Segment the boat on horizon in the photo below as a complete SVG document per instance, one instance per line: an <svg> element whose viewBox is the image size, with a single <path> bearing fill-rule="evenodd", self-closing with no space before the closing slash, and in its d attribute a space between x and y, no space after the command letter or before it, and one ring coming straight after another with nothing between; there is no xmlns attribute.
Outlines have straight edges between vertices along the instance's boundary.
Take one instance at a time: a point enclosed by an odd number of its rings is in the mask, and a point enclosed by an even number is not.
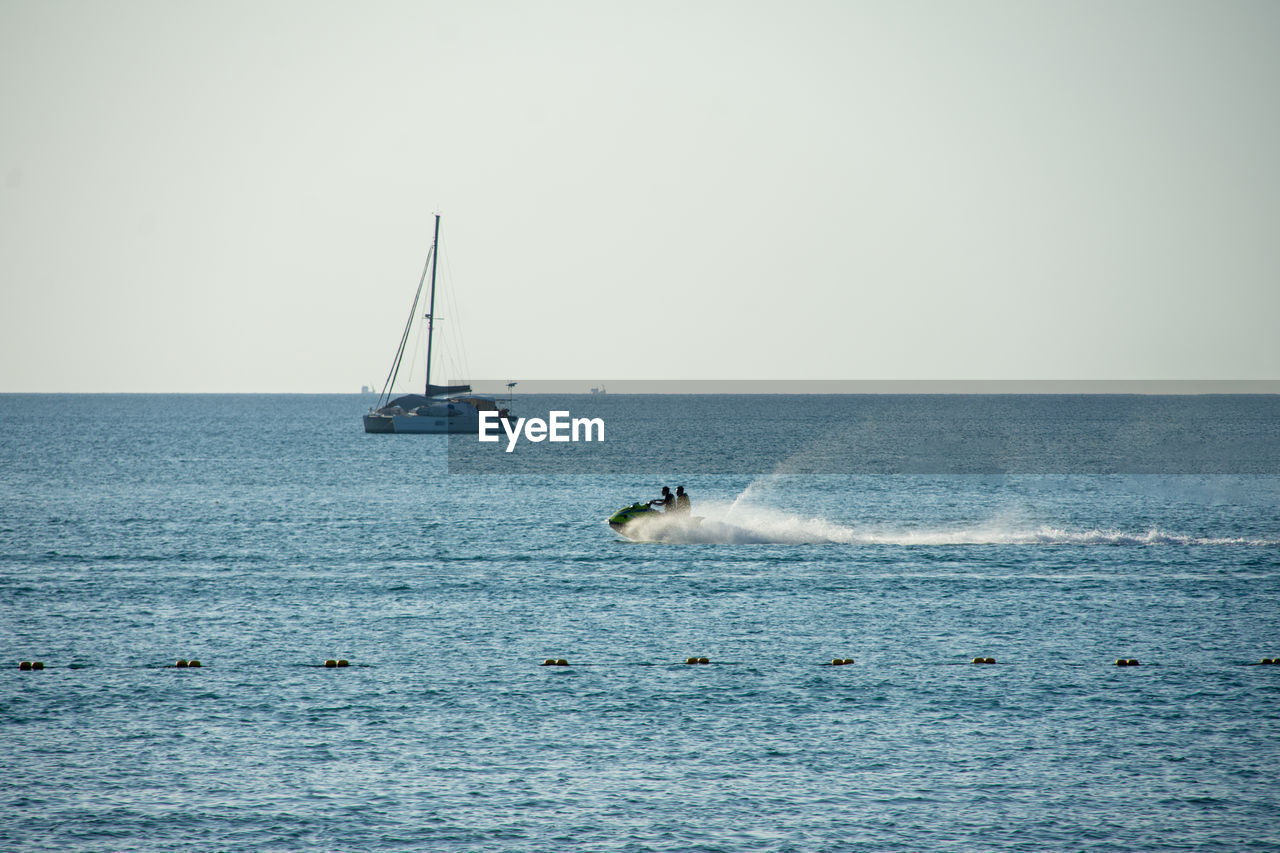
<svg viewBox="0 0 1280 853"><path fill-rule="evenodd" d="M432 385L430 381L433 336L435 291L440 225L440 215L436 214L433 241L393 363L377 405L362 417L365 433L448 434L478 432L481 412L497 412L500 418L511 419L509 411L511 390L516 383L508 383L508 397L503 401L492 395L472 393L470 384L446 385ZM407 394L392 399L390 395L397 379L428 274L430 283L427 312L424 316L427 332L425 389L423 394Z"/></svg>

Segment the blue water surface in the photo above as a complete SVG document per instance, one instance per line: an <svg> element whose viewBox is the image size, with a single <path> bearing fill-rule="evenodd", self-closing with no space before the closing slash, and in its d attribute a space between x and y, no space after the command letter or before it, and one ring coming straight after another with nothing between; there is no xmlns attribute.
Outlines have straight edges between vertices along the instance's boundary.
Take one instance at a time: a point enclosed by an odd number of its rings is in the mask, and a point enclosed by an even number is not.
<svg viewBox="0 0 1280 853"><path fill-rule="evenodd" d="M789 465L738 475L695 465L629 473L450 474L447 438L363 434L360 396L0 396L0 850L635 851L1280 850L1275 767L1280 766L1280 667L1257 664L1280 651L1280 478L1269 474L825 473ZM692 492L702 531L658 543L627 542L603 523L613 510L680 482ZM611 429L656 415L611 399ZM735 454L731 433L707 423L718 453ZM804 442L805 459L848 452ZM1049 428L1031 421L1009 426L1014 438ZM202 660L200 669L172 667L177 658ZM18 671L24 659L44 662L40 672Z"/></svg>

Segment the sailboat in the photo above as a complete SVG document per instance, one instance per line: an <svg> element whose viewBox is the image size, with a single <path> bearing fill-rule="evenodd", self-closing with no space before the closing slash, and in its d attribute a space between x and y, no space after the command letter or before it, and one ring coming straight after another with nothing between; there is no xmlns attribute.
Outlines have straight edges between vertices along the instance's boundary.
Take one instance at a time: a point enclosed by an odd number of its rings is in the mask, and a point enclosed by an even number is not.
<svg viewBox="0 0 1280 853"><path fill-rule="evenodd" d="M474 433L478 431L481 411L497 412L500 418L510 419L509 408L499 406L499 400L491 395L473 394L470 385L432 385L430 381L436 276L440 225L440 217L437 213L432 244L396 354L376 407L363 417L365 433L412 433L419 434ZM423 287L429 278L430 283L426 321L427 334L425 390L422 395L410 394L390 399L399 372L421 298ZM516 383L509 383L509 389Z"/></svg>

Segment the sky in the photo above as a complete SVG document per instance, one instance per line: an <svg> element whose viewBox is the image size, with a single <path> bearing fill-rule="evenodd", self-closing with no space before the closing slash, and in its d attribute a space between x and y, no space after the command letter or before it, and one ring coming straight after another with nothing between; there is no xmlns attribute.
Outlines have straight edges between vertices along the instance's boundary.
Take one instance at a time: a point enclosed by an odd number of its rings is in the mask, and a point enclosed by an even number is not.
<svg viewBox="0 0 1280 853"><path fill-rule="evenodd" d="M432 378L979 380L1280 380L1280 4L1272 2L1004 2L510 2L295 0L205 3L0 0L0 392L352 392L384 381L430 246L434 213L442 216L440 352L455 353Z"/></svg>

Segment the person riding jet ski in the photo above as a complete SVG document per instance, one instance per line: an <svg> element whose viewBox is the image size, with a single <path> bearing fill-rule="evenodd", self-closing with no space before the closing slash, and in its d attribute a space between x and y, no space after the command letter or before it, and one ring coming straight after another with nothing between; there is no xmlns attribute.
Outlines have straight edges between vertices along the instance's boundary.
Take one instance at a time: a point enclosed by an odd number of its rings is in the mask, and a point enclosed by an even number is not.
<svg viewBox="0 0 1280 853"><path fill-rule="evenodd" d="M662 505L664 512L670 512L674 510L676 503L676 496L672 494L669 487L665 486L662 489L662 498L651 500L648 506Z"/></svg>
<svg viewBox="0 0 1280 853"><path fill-rule="evenodd" d="M689 514L691 511L691 501L683 486L678 486L675 495L675 502L674 511L683 514Z"/></svg>

